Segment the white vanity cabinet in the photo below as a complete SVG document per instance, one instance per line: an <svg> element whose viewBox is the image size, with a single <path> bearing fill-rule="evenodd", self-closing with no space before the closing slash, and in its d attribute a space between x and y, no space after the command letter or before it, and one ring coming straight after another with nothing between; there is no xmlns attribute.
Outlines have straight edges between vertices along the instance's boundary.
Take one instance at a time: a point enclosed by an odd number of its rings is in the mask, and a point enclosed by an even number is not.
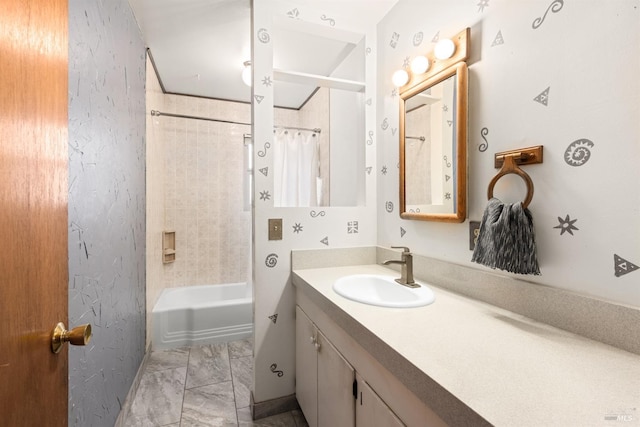
<svg viewBox="0 0 640 427"><path fill-rule="evenodd" d="M360 375L356 373L357 388L356 407L356 427L403 427L404 425L401 421L380 398Z"/></svg>
<svg viewBox="0 0 640 427"><path fill-rule="evenodd" d="M299 307L296 307L296 394L298 401L310 427L317 427L354 426L355 416L355 399L353 395L353 386L355 375L354 369L340 354Z"/></svg>

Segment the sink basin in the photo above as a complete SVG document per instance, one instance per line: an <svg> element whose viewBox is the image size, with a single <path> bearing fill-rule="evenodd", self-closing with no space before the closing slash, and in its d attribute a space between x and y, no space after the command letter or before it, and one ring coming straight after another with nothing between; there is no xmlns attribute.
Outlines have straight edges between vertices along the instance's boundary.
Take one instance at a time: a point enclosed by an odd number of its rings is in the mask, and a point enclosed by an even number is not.
<svg viewBox="0 0 640 427"><path fill-rule="evenodd" d="M348 299L362 303L383 307L406 308L424 306L433 303L435 299L434 294L431 289L421 282L417 282L421 286L417 288L410 288L402 285L395 282L395 277L381 275L367 274L359 274L353 275L345 276L335 281L333 289L336 293Z"/></svg>

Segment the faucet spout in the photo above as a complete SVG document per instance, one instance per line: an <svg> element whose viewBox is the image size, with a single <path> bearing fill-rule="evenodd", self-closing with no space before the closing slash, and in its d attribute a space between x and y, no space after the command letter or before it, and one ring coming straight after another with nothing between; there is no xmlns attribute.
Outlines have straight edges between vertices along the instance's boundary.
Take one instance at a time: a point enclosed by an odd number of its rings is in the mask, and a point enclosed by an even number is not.
<svg viewBox="0 0 640 427"><path fill-rule="evenodd" d="M401 277L394 280L398 283L404 286L416 288L421 286L415 282L413 276L413 262L412 255L408 247L400 247L392 246L392 248L403 249L403 251L401 254L401 260L385 260L382 265L397 264L401 265Z"/></svg>

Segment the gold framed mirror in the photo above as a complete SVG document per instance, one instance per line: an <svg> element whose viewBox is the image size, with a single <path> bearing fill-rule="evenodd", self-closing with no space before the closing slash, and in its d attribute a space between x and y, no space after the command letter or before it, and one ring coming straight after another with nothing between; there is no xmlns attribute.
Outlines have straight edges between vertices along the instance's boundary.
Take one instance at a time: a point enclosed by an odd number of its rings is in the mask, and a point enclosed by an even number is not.
<svg viewBox="0 0 640 427"><path fill-rule="evenodd" d="M424 220L446 222L463 222L466 218L467 174L467 125L468 75L466 61L451 57L448 65L441 61L435 71L425 75L422 80L403 87L400 93L400 139L399 143L400 157L400 216L404 219ZM464 46L463 59L466 59L466 40Z"/></svg>

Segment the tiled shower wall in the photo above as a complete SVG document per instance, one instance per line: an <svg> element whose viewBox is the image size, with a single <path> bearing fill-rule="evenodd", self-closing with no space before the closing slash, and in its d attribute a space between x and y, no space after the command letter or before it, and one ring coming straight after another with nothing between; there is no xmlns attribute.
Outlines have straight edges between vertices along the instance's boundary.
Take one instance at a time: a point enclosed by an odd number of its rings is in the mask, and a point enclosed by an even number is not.
<svg viewBox="0 0 640 427"><path fill-rule="evenodd" d="M148 133L150 137L149 144L161 144L164 154L154 158L152 162L163 162L161 166L149 165L160 172L153 178L160 187L154 197L163 197L149 219L150 223L162 224L163 229L176 231L176 262L162 265L161 250L149 249L154 258L149 261L153 271L160 266L162 276L147 284L147 288L154 291L153 305L162 288L185 286L242 282L250 280L251 211L245 206L246 180L247 171L244 162L246 151L243 135L250 133L250 126L165 116L157 117L148 116L150 123ZM148 108L170 113L249 123L251 106L247 104L169 94L163 94L161 99L157 99L158 106ZM152 245L161 246L161 230L154 230L155 234L150 240Z"/></svg>
<svg viewBox="0 0 640 427"><path fill-rule="evenodd" d="M145 50L137 25L126 0L103 2L71 0L69 6L69 326L91 323L94 335L88 346L69 348L69 426L113 426L141 362L145 349Z"/></svg>

